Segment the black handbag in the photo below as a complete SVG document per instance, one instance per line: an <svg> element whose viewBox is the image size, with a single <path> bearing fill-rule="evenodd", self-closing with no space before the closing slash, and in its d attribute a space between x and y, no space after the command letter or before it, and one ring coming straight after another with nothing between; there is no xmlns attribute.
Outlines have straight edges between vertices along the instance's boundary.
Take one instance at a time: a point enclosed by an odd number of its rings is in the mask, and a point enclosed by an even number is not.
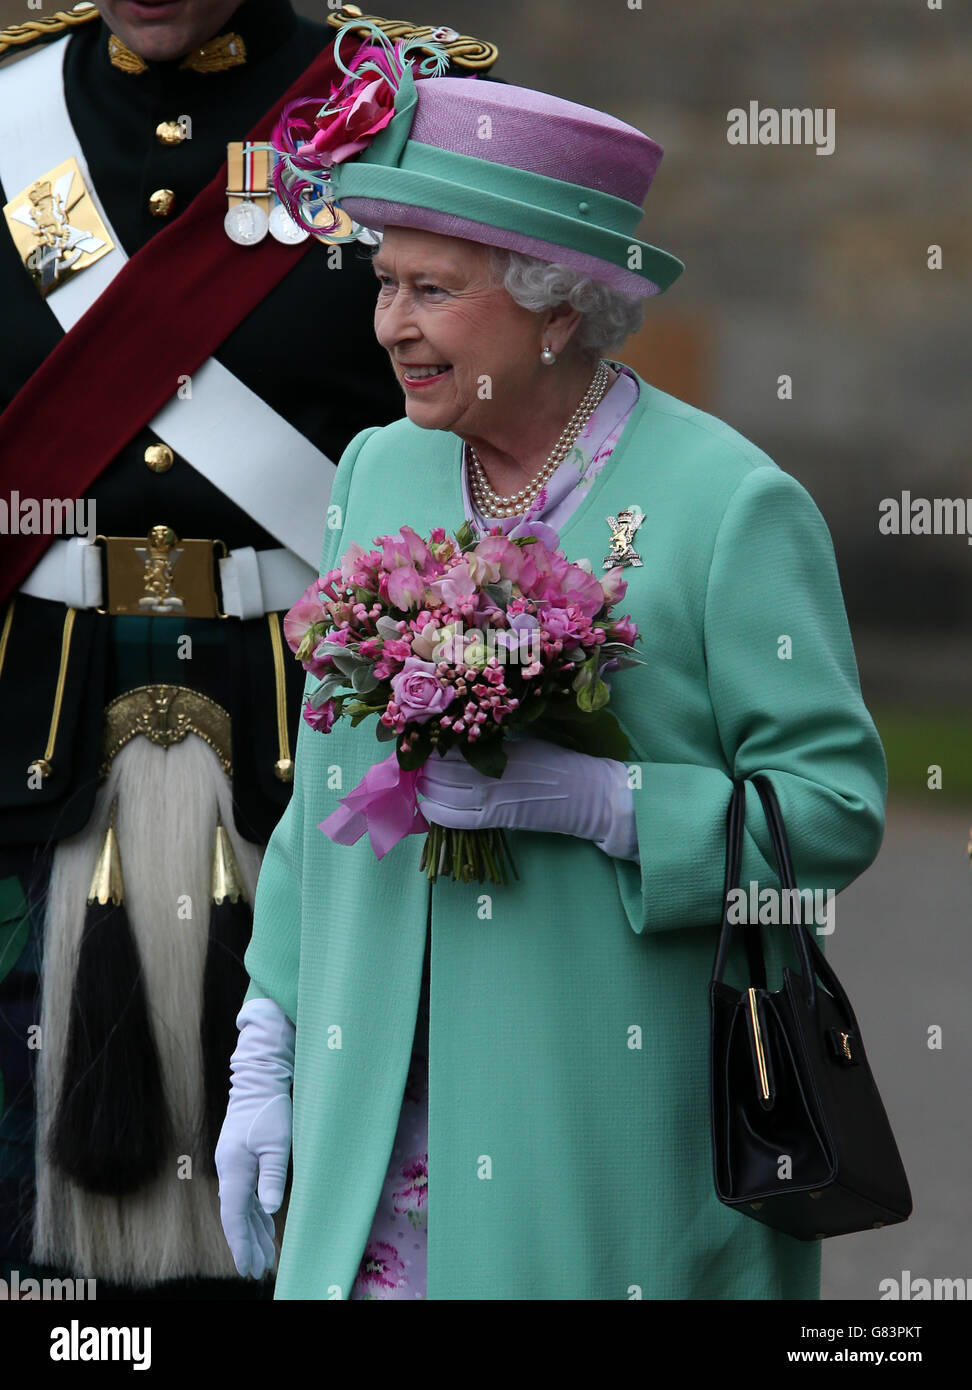
<svg viewBox="0 0 972 1390"><path fill-rule="evenodd" d="M730 891L738 887L745 816L745 782L736 780L729 809L723 917L710 988L711 1025L710 1096L715 1187L718 1198L729 1207L796 1238L808 1241L906 1221L912 1210L911 1193L890 1125L867 1061L860 1030L848 997L805 923L791 920L789 931L800 970L784 965L782 989L768 991L759 923L743 926L751 983L742 993L722 981L731 942ZM767 819L781 888L795 891L796 885L781 813L773 788L764 776L753 777Z"/></svg>

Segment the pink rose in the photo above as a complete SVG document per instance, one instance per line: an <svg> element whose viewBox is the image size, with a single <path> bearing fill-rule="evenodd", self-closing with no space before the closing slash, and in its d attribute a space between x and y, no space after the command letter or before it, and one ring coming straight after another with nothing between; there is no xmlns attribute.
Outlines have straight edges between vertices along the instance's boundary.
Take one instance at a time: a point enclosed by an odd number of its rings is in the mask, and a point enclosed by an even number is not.
<svg viewBox="0 0 972 1390"><path fill-rule="evenodd" d="M409 642L403 639L390 639L385 641L380 658L376 663L372 672L379 681L386 680L402 667L405 662L411 655L411 647Z"/></svg>
<svg viewBox="0 0 972 1390"><path fill-rule="evenodd" d="M309 724L311 728L324 733L329 733L334 725L336 714L335 702L331 700L325 701L316 709L308 699L304 704L302 711L304 720Z"/></svg>
<svg viewBox="0 0 972 1390"><path fill-rule="evenodd" d="M310 142L297 148L298 158L313 153L325 165L329 167L346 160L365 149L379 132L389 124L394 114L395 92L385 79L366 74L371 80L360 79L345 95L344 102L338 110L319 117L316 122L318 129Z"/></svg>
<svg viewBox="0 0 972 1390"><path fill-rule="evenodd" d="M552 640L559 640L566 646L575 646L584 640L590 629L589 623L580 610L572 606L565 608L554 608L544 607L539 610L540 625L548 632Z"/></svg>
<svg viewBox="0 0 972 1390"><path fill-rule="evenodd" d="M639 635L637 627L629 615L625 615L614 624L611 634L611 640L619 641L632 646Z"/></svg>
<svg viewBox="0 0 972 1390"><path fill-rule="evenodd" d="M405 662L403 668L391 681L395 702L404 720L421 723L441 714L455 697L455 688L443 684L439 679L434 664L410 656Z"/></svg>

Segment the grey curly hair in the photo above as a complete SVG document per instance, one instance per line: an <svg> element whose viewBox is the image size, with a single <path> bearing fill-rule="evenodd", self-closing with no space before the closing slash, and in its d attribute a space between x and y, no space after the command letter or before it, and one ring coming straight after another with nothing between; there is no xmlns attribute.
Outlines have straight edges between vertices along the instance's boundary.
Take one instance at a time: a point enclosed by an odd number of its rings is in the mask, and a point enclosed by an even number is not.
<svg viewBox="0 0 972 1390"><path fill-rule="evenodd" d="M644 314L644 299L616 289L580 271L562 264L549 262L512 250L490 246L489 251L494 274L517 304L535 313L565 301L583 314L574 336L578 347L594 356L602 356L619 348L626 338L640 329Z"/></svg>

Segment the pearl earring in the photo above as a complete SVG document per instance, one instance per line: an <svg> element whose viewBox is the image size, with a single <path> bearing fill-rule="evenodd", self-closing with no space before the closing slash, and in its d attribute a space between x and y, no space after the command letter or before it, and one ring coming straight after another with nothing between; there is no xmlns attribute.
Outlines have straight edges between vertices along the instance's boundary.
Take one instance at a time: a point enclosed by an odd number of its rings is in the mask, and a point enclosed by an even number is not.
<svg viewBox="0 0 972 1390"><path fill-rule="evenodd" d="M556 356L549 346L544 346L540 354L541 360L544 364L549 366L554 364L557 361Z"/></svg>

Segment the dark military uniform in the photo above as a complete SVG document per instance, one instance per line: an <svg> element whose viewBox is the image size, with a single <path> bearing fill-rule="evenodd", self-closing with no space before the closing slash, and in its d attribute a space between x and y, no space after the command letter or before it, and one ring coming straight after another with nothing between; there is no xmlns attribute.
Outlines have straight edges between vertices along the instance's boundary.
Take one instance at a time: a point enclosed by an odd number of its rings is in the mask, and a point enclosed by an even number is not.
<svg viewBox="0 0 972 1390"><path fill-rule="evenodd" d="M103 709L114 697L140 686L168 683L202 692L230 714L233 808L237 834L264 844L289 797L289 782L280 776L281 739L276 713L284 680L289 746L294 748L304 674L288 652L282 666L267 619L118 617L78 609L66 654L62 648L65 604L19 594L12 612L0 608L0 1029L0 1274L29 1270L34 1138L30 1028L37 1021L44 898L54 843L83 830L90 819L97 789ZM178 62L144 64L138 72L110 60L108 30L99 18L73 30L64 65L66 103L95 188L118 238L130 257L182 212L219 170L229 142L244 136L332 39L334 30L296 18L287 0L246 0L225 26L245 44L245 63L213 71L188 70ZM215 351L217 360L335 462L356 431L400 416L401 394L372 330L374 279L365 249L355 242L342 248L341 269L325 269L326 249L315 245ZM179 536L217 538L229 548L278 549L281 542L182 458L151 452L160 441L145 427L84 494L96 501L99 533L143 537L153 525L168 524ZM0 227L0 291L7 327L0 349L0 406L6 406L60 340L63 331L26 272L11 238ZM41 786L27 786L27 764L47 746L51 771ZM175 631L192 637L192 661L179 660ZM64 692L55 729L51 718L60 671ZM111 372L111 357L90 364L91 372ZM152 324L145 322L145 353L152 352ZM84 421L78 421L78 451L84 448ZM267 488L273 488L273 460L268 460ZM189 116L191 139L177 122ZM6 188L1 203L21 191Z"/></svg>

